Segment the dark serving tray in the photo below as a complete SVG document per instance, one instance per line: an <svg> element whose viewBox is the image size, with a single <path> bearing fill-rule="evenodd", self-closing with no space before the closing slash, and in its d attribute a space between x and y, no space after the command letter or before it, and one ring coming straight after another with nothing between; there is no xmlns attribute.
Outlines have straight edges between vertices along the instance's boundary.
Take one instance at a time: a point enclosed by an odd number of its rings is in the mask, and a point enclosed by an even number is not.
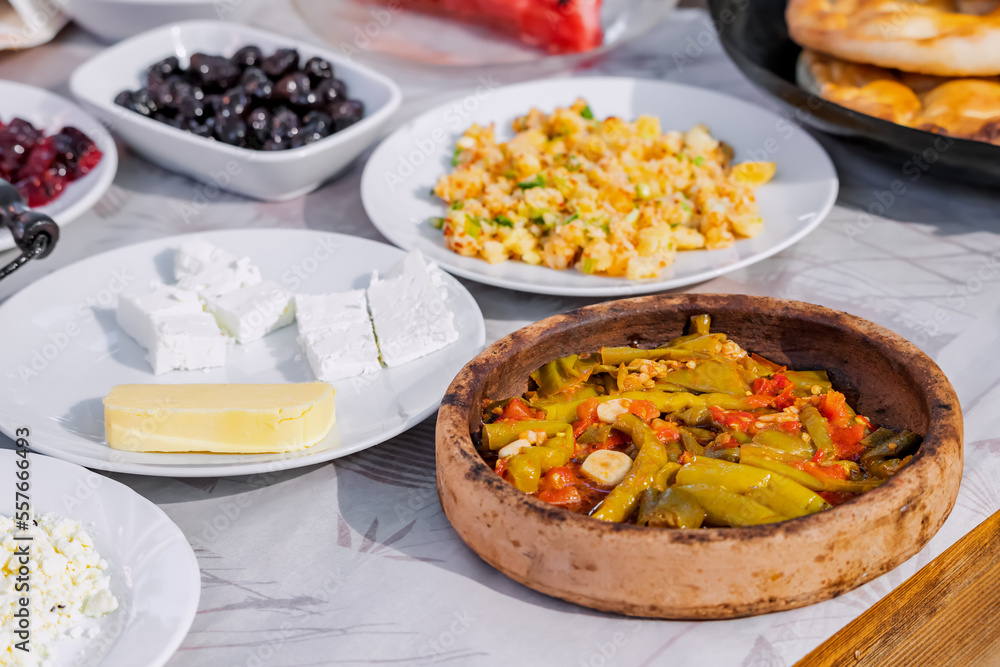
<svg viewBox="0 0 1000 667"><path fill-rule="evenodd" d="M932 169L937 174L992 184L1000 181L1000 147L988 143L955 138L906 127L857 112L827 101L800 88L795 82L796 63L801 49L789 37L784 15L787 0L707 0L723 47L728 55L750 81L785 104L789 110L789 118L831 134L856 138L890 147L898 156L902 174L916 180L922 172Z"/></svg>

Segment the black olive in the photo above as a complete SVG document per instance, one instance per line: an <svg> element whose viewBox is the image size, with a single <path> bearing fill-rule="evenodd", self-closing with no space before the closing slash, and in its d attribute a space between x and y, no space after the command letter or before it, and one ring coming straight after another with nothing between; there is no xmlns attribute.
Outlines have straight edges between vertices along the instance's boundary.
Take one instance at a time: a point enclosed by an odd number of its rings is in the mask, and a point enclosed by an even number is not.
<svg viewBox="0 0 1000 667"><path fill-rule="evenodd" d="M298 66L299 56L297 50L293 49L279 49L273 54L263 59L261 63L261 67L266 74L273 79L278 79L291 72Z"/></svg>
<svg viewBox="0 0 1000 667"><path fill-rule="evenodd" d="M256 46L250 45L241 48L231 57L231 62L242 69L259 66L259 64L263 59L263 55L261 49Z"/></svg>
<svg viewBox="0 0 1000 667"><path fill-rule="evenodd" d="M319 57L312 57L304 64L302 69L309 77L314 85L318 84L322 80L334 77L334 70L332 65L324 59Z"/></svg>

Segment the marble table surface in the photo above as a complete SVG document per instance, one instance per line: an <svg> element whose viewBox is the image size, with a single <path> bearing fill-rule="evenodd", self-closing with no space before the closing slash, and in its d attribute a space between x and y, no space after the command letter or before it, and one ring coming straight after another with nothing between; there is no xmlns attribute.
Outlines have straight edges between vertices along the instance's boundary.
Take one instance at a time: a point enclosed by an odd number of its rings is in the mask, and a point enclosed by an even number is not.
<svg viewBox="0 0 1000 667"><path fill-rule="evenodd" d="M746 619L710 622L636 620L595 612L533 592L493 570L462 543L442 513L434 487L433 418L380 446L330 463L285 472L236 478L180 479L112 475L161 507L179 525L197 552L203 584L199 613L169 667L456 664L474 666L524 664L588 666L709 664L772 667L791 665L893 589L1000 507L1000 361L989 353L1000 341L1000 196L993 190L944 179L933 168L915 175L903 169L903 159L853 142L818 136L836 162L842 185L837 205L827 220L802 242L764 262L694 286L687 291L767 295L812 302L868 318L914 341L943 368L958 392L965 413L966 471L957 505L941 531L921 552L893 571L839 598L797 610ZM0 283L0 300L49 272L105 249L180 233L223 228L274 226L331 230L383 241L363 212L358 188L364 157L343 176L310 195L283 203L260 203L224 193L206 202L199 184L157 168L119 146L121 162L113 187L93 210L66 228L56 253ZM595 73L663 79L710 87L773 109L778 106L751 86L723 54L705 12L686 8L649 34L571 71L546 75ZM72 68L102 47L91 36L71 26L49 45L0 56L0 77L29 82L65 95ZM596 300L530 295L465 282L486 316L488 342L538 319ZM406 97L394 125L448 98L469 94L481 74L433 73L379 62L374 64L401 83ZM287 4L264 4L247 20L279 32L318 42ZM531 69L494 74L504 84L538 75Z"/></svg>

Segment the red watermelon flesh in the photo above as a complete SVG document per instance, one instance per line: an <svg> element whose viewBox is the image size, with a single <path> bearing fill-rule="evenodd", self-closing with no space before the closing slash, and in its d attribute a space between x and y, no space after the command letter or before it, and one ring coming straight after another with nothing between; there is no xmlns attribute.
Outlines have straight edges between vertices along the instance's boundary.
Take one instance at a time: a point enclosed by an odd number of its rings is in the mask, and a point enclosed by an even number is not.
<svg viewBox="0 0 1000 667"><path fill-rule="evenodd" d="M600 46L603 39L600 13L602 0L415 0L411 3L404 0L403 6L485 24L516 35L524 42L541 47L553 53L567 53L587 51Z"/></svg>

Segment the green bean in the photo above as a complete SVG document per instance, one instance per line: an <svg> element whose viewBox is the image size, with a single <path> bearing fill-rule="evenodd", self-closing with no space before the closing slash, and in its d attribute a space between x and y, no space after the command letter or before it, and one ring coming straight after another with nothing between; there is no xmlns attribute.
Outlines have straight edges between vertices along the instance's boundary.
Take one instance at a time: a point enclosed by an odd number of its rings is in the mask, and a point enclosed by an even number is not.
<svg viewBox="0 0 1000 667"><path fill-rule="evenodd" d="M778 522L787 519L771 509L751 499L720 487L704 484L686 484L670 487L674 489L681 489L692 496L704 510L706 514L705 522L711 525L736 527Z"/></svg>
<svg viewBox="0 0 1000 667"><path fill-rule="evenodd" d="M882 481L876 480L856 481L817 477L807 472L783 463L758 456L741 453L741 463L779 474L813 491L848 493L865 493L880 485Z"/></svg>
<svg viewBox="0 0 1000 667"><path fill-rule="evenodd" d="M649 426L635 415L626 413L618 417L613 428L629 434L638 453L628 474L605 498L603 502L595 509L591 516L603 521L619 523L626 520L639 504L640 495L654 483L654 477L668 461L667 448L655 435Z"/></svg>
<svg viewBox="0 0 1000 667"><path fill-rule="evenodd" d="M723 487L735 493L743 494L782 515L791 518L811 514L830 507L828 503L809 489L783 476L740 463L734 463L703 457L695 457L694 462L682 467L677 476L677 484L708 484Z"/></svg>
<svg viewBox="0 0 1000 667"><path fill-rule="evenodd" d="M800 411L800 419L807 431L817 451L821 452L824 459L833 457L836 453L832 441L829 429L825 419L813 405L807 405Z"/></svg>
<svg viewBox="0 0 1000 667"><path fill-rule="evenodd" d="M706 511L700 504L694 494L682 487L672 486L657 496L649 490L645 492L637 523L654 527L666 527L678 529L691 529L701 527L706 517Z"/></svg>
<svg viewBox="0 0 1000 667"><path fill-rule="evenodd" d="M563 433L571 432L571 428L566 422L546 421L536 421L527 420L523 421L500 421L483 425L482 441L491 451L496 451L518 439L521 434L527 431L541 431L550 437Z"/></svg>

